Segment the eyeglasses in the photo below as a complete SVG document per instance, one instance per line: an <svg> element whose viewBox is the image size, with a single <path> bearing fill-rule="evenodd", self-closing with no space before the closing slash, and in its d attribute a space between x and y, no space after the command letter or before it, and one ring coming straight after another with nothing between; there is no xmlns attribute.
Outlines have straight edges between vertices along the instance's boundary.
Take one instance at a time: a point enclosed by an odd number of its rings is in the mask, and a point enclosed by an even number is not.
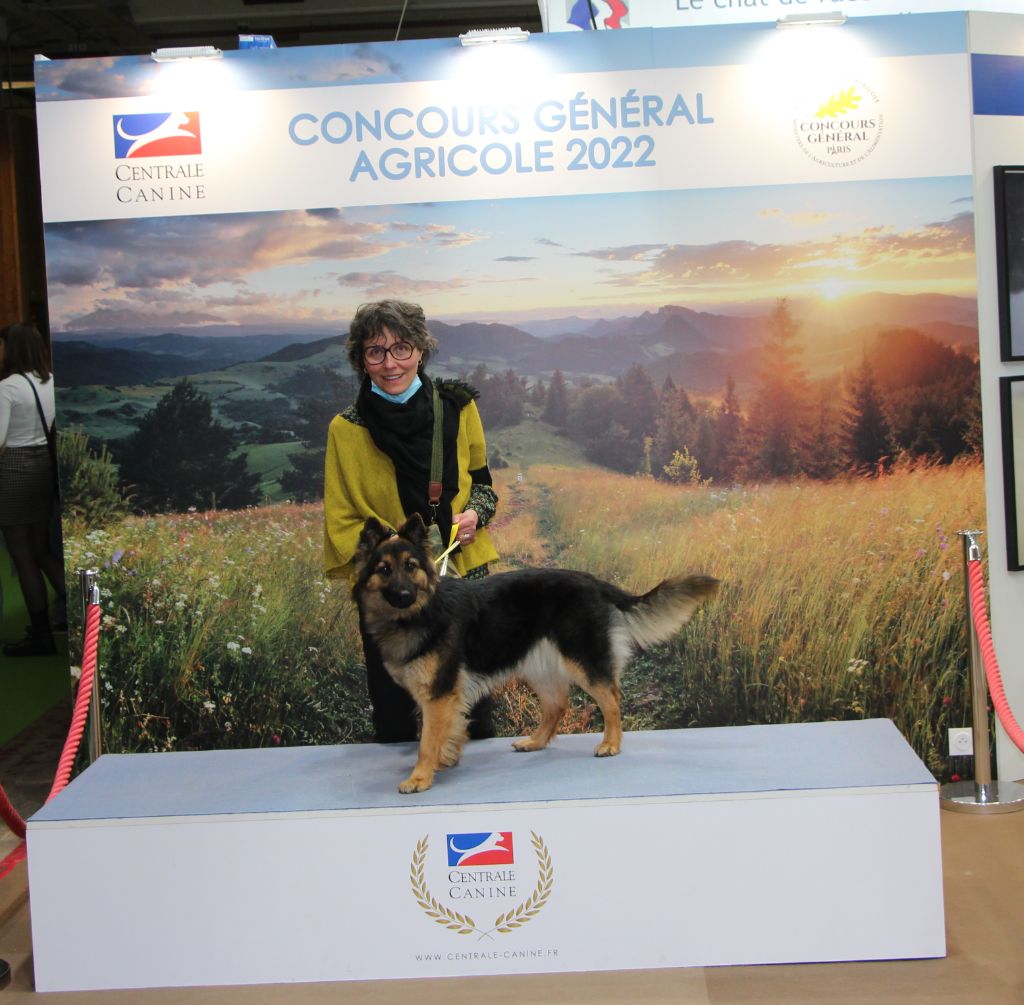
<svg viewBox="0 0 1024 1005"><path fill-rule="evenodd" d="M403 361L409 359L415 350L414 346L406 341L397 341L388 347L377 344L366 347L363 352L365 362L372 365L378 365L383 363L389 352L395 361Z"/></svg>

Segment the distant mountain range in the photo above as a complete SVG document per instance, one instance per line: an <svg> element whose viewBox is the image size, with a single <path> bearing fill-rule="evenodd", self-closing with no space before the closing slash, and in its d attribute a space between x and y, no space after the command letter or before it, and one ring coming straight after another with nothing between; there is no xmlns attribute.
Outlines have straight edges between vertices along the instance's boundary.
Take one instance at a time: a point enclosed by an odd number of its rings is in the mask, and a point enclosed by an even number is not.
<svg viewBox="0 0 1024 1005"><path fill-rule="evenodd" d="M753 377L756 352L767 331L768 304L763 314L711 313L673 305L633 315L594 320L573 316L515 324L431 321L428 326L440 343L434 365L445 373L465 373L482 364L493 372L511 368L525 377L548 376L557 368L570 377L597 379L616 377L638 362L658 381L669 375L688 390L711 393L719 391L730 374L740 386ZM310 329L292 332L244 331L224 325L216 331L147 333L101 332L65 332L54 337L54 370L58 387L141 385L192 374L207 373L250 362L328 364L337 368L347 334ZM903 296L871 294L837 301L818 299L790 303L805 349L805 364L812 376L834 372L859 359L866 342L885 329L912 327L962 351L977 352L976 308L974 299L935 294Z"/></svg>

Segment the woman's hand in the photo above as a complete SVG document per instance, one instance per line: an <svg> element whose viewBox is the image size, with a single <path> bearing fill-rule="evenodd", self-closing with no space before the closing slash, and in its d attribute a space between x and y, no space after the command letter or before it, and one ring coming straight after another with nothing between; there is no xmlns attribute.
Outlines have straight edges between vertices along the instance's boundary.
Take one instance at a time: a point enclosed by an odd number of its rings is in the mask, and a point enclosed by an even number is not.
<svg viewBox="0 0 1024 1005"><path fill-rule="evenodd" d="M477 512L472 509L468 509L459 514L453 515L453 524L457 525L458 529L457 534L457 539L460 545L464 545L471 544L475 539L479 518Z"/></svg>

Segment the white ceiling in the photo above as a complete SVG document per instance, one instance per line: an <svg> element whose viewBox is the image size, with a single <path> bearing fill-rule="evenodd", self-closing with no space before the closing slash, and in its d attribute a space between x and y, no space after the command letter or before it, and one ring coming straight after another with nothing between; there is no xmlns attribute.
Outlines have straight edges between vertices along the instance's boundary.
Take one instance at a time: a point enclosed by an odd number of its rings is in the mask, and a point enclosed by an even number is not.
<svg viewBox="0 0 1024 1005"><path fill-rule="evenodd" d="M4 81L31 81L33 53L59 58L147 53L160 47L211 43L225 49L236 48L239 33L272 34L278 47L370 41L454 36L472 28L517 26L539 33L541 25L537 0L270 0L111 0L89 3L78 0L0 0L0 54Z"/></svg>

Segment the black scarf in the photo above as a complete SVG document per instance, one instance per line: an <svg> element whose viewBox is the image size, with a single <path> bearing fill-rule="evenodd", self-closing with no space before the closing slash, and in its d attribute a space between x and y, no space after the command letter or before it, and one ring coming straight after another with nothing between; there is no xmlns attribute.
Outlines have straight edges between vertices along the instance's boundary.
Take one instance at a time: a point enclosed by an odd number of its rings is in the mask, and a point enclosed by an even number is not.
<svg viewBox="0 0 1024 1005"><path fill-rule="evenodd" d="M433 435L432 381L425 374L421 374L422 385L405 404L396 404L373 392L370 379L364 378L355 404L377 448L393 462L400 501L406 517L417 511L428 525L435 519L434 512L428 501ZM459 480L457 442L461 408L476 396L468 387L457 382L437 381L437 389L443 404L442 442L443 446L442 492L436 518L442 540L446 546L450 538L452 522L452 500L458 492Z"/></svg>

